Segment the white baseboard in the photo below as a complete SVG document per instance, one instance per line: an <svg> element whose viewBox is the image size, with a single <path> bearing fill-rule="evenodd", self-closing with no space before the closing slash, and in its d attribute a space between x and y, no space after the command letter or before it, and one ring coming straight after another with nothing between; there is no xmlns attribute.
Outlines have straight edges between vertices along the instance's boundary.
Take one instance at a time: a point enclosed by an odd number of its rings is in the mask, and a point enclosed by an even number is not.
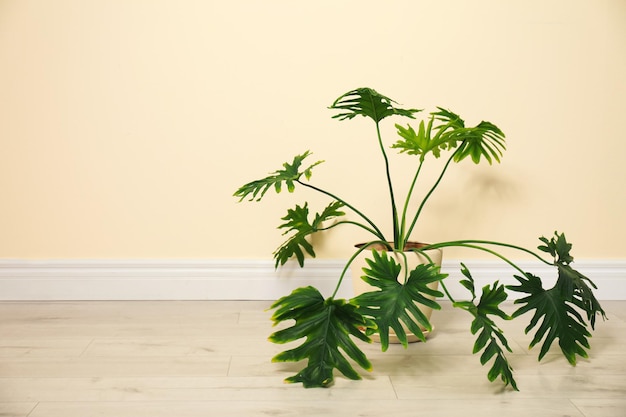
<svg viewBox="0 0 626 417"><path fill-rule="evenodd" d="M0 260L0 300L8 301L43 300L273 300L287 294L297 287L312 285L316 287L326 296L331 295L344 265L341 260L308 260L305 268L301 269L295 264L289 264L275 271L273 261L232 259L228 260L105 260ZM575 268L593 280L598 287L595 295L601 300L626 300L626 260L590 260L576 262ZM513 277L515 271L499 262L475 260L464 262L470 270L478 288L498 280L504 284L517 284ZM451 275L446 280L453 297L467 298L467 291L457 283L462 277L458 261L444 261L442 271ZM556 278L555 270L537 262L525 261L517 263L522 269L540 276L550 283ZM352 296L349 274L340 287L338 296L348 298Z"/></svg>

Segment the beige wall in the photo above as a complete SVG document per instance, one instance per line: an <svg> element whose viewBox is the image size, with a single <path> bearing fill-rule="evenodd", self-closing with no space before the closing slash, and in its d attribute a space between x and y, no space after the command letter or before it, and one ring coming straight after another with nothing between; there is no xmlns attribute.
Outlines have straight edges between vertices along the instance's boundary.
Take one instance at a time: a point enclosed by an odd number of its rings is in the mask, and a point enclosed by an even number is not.
<svg viewBox="0 0 626 417"><path fill-rule="evenodd" d="M507 134L509 149L501 165L484 168L466 162L454 168L426 213L416 238L423 240L462 238L500 239L534 247L537 236L561 229L573 242L577 258L626 258L624 207L625 202L626 2L622 0L324 1L0 0L0 258L46 259L53 258L269 258L281 235L275 228L287 208L308 198L316 210L327 202L304 191L294 196L282 195L257 204L237 204L231 193L241 184L261 176L308 148L327 162L317 169L312 180L361 206L376 219L385 219L389 208L370 186L383 186L381 164L371 127L365 119L339 123L326 108L339 94L362 85L372 87L406 105L431 109L437 105L451 108L473 123L485 118L499 125ZM346 257L350 245L364 236L345 229L324 240L319 255L325 258ZM399 166L409 168L411 160L401 155ZM387 123L385 133L393 140L393 123ZM403 178L395 171L399 189Z"/></svg>

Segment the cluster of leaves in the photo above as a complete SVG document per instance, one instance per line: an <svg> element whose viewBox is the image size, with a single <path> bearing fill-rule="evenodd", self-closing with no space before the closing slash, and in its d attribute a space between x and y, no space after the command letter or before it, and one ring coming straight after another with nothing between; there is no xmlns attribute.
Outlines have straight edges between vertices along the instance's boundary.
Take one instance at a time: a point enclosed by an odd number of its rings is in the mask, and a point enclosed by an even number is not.
<svg viewBox="0 0 626 417"><path fill-rule="evenodd" d="M308 150L266 177L243 185L234 194L240 200L260 201L271 188L279 194L285 186L290 193L299 184L331 197L333 201L311 218L308 203L290 209L280 225L288 239L274 251L276 268L294 257L302 267L306 256L316 256L309 238L313 234L343 224L352 224L371 232L377 242L391 242L390 248L403 249L426 201L439 184L450 163L470 158L474 162L499 162L505 148L504 133L492 123L483 121L470 128L459 115L440 107L415 129L410 125L395 125L400 138L392 147L405 154L418 156L420 161L401 213L397 211L388 160L378 124L387 117L398 116L414 119L421 110L400 108L395 101L369 88L358 88L340 96L329 108L339 111L332 118L345 121L360 116L374 120L380 147L385 163L392 213L393 239L386 239L379 227L353 205L329 192L308 183L313 168L324 161L305 166L303 161L311 154ZM299 288L274 303L273 323L293 322L292 326L273 333L269 339L276 343L287 343L305 339L299 346L276 355L273 361L293 361L308 360L306 368L286 381L303 383L305 387L325 387L331 385L335 368L351 380L361 378L350 363L350 359L365 370L371 370L371 364L354 342L354 338L369 342L373 333L379 333L383 352L388 346L391 330L406 347L408 331L425 341L423 329L431 330L430 323L417 306L422 305L436 309L440 308L434 298L444 295L427 286L446 277L433 265L421 265L406 274L404 280L400 281L401 265L384 252L373 251L373 258L368 260L362 279L376 289L347 301L330 297L325 299L314 287ZM517 391L517 385L504 351L511 351L503 332L492 318L508 320L533 311L526 333L536 329L530 348L543 341L539 356L540 361L556 340L568 361L575 365L577 356L586 357L589 347L587 321L594 328L597 315L606 316L593 292L596 287L590 279L572 268L571 246L561 233L549 239L541 236L539 250L552 256L553 262L543 261L558 268L558 278L554 287L544 290L541 278L523 271L494 251L467 242L516 248L543 258L523 248L497 242L475 241L455 241L429 245L438 248L460 246L486 250L517 268L521 275L514 275L519 285L504 286L496 282L491 286L484 286L478 303L473 279L468 269L462 263L463 285L471 292L472 300L453 303L472 314L471 334L477 335L473 353L482 352L480 360L483 365L493 361L487 376L491 382L498 378ZM407 214L412 193L427 153L439 158L443 151L450 151L451 155L435 183L419 205L411 221ZM514 302L521 306L509 317L499 305L507 299L506 289L525 295ZM349 209L359 219L335 221L346 213L342 209Z"/></svg>
<svg viewBox="0 0 626 417"><path fill-rule="evenodd" d="M309 210L308 203L288 210L287 215L281 218L284 222L277 228L286 230L282 235L286 235L293 232L274 252L275 266L284 265L289 259L296 258L300 266L304 266L305 253L315 258L315 252L313 247L307 239L311 235L323 229L324 222L343 216L346 214L340 210L345 204L340 201L333 201L321 212L314 215L313 219L309 221ZM303 161L312 154L307 151L302 154L295 156L292 163L284 163L283 168L264 178L247 183L239 188L234 194L241 201L247 198L251 201L260 201L269 189L273 188L277 193L281 192L285 183L289 192L294 192L296 183L300 183L303 176L308 180L311 176L313 167L324 161L318 161L302 169Z"/></svg>
<svg viewBox="0 0 626 417"><path fill-rule="evenodd" d="M419 155L422 160L430 151L438 159L441 150L450 150L459 147L454 157L455 162L459 162L469 156L475 163L479 163L482 155L491 165L492 160L499 162L505 147L504 139L505 135L497 126L484 120L474 127L466 127L463 118L449 110L439 107L437 112L431 112L428 124L421 121L417 132L408 124L406 128L396 123L397 132L402 139L396 142L392 147L411 155ZM414 114L422 110L416 109L403 109L394 105L398 103L370 88L357 88L339 97L329 108L341 111L332 117L341 120L351 119L357 116L369 117L377 124L386 117L396 115L414 119Z"/></svg>
<svg viewBox="0 0 626 417"><path fill-rule="evenodd" d="M504 349L511 350L503 333L488 315L493 315L509 321L533 310L534 314L529 324L525 329L526 334L537 328L529 347L531 348L543 341L538 358L542 360L557 339L562 353L571 365L576 365L576 355L587 358L590 347L588 339L591 335L587 327L587 321L594 330L597 315L606 316L590 287L596 288L592 281L570 266L574 259L570 253L572 245L568 243L564 234L556 233L551 239L539 238L544 244L537 248L552 255L558 271L557 283L550 289L544 289L540 278L527 272L522 276L514 275L520 285L507 286L506 289L528 294L513 303L522 305L510 317L498 306L508 298L504 286L496 281L491 287L485 286L478 304L474 303L476 297L473 278L466 266L462 264L461 272L467 279L461 281L462 285L472 293L472 301L455 302L454 306L469 311L475 318L471 326L472 334L480 333L474 345L473 354L485 349L480 358L481 364L485 365L491 358L495 358L491 368L488 373L488 380L493 381L499 376L506 386L510 384L517 391L517 385L512 372L512 368L504 354ZM586 313L586 319L582 317L581 312Z"/></svg>
<svg viewBox="0 0 626 417"><path fill-rule="evenodd" d="M420 325L429 330L433 328L416 304L420 304L437 309L441 307L431 298L443 296L440 292L429 288L428 284L445 278L434 265L420 265L410 273L405 283L397 281L402 267L384 252L380 253L374 251L374 259L367 261L370 268L364 270L363 280L380 290L365 293L351 300L329 298L325 300L314 287L298 288L289 295L281 298L272 305L276 310L272 317L275 325L285 321L293 321L292 326L274 333L270 337L270 341L282 344L305 339L301 345L276 355L272 360L277 362L308 361L306 367L297 374L286 379L287 382L301 382L306 387L327 387L333 383L333 370L337 369L345 376L351 379L361 379L359 375L349 363L343 352L365 370L372 370L371 364L349 336L355 337L366 342L370 342L369 334L379 333L383 352L388 348L390 328L394 331L403 345L407 346L407 336L403 324L415 335L425 340Z"/></svg>
<svg viewBox="0 0 626 417"><path fill-rule="evenodd" d="M403 139L397 141L392 147L411 155L419 155L421 162L428 153L432 152L434 157L439 158L442 150L450 150L458 148L454 155L454 161L458 162L469 156L474 163L479 163L482 155L490 165L494 159L498 163L505 149L504 134L496 125L484 120L474 127L466 127L463 118L449 110L438 107L438 111L432 113L428 123L421 121L417 133L409 123L406 128L396 123L397 134Z"/></svg>
<svg viewBox="0 0 626 417"><path fill-rule="evenodd" d="M422 264L408 272L405 281L401 282L402 266L384 251L373 251L361 278L376 289L362 294L348 301L331 297L325 300L316 289L309 287L296 289L289 295L278 300L272 307L277 309L272 318L275 324L289 320L296 321L292 326L271 335L270 340L275 343L286 343L306 339L300 346L276 355L274 361L293 361L308 360L307 366L296 375L287 378L287 382L301 382L306 387L326 387L332 384L334 368L350 379L361 378L348 361L349 357L365 370L371 370L371 364L350 336L370 343L369 336L378 332L383 352L388 349L390 332L393 331L403 345L407 348L409 332L426 342L423 329L432 330L432 325L417 305L438 309L440 305L433 299L444 296L441 292L431 289L428 284L442 282L447 277L434 264ZM538 326L530 345L531 349L543 339L539 360L543 358L557 338L563 355L572 365L576 365L576 355L587 358L589 349L587 321L594 327L596 314L606 316L588 284L595 288L591 281L568 265L574 260L569 253L570 246L561 233L550 240L540 238L547 246L539 248L555 255L555 263L559 271L559 278L553 288L546 290L542 287L541 279L529 273L515 277L521 284L516 286L505 286L497 282L484 286L478 302L473 276L465 265L461 263L461 271L465 278L459 282L470 291L472 298L467 301L453 301L453 305L468 312L474 317L469 331L477 336L473 349L474 355L481 352L480 361L483 366L492 361L487 377L492 382L499 378L506 385L519 390L505 352L512 352L506 337L493 319L511 320L534 309L534 315L524 332L528 333ZM510 316L501 309L501 305L507 298L506 289L528 294L514 303L522 305ZM587 313L586 321L579 311Z"/></svg>

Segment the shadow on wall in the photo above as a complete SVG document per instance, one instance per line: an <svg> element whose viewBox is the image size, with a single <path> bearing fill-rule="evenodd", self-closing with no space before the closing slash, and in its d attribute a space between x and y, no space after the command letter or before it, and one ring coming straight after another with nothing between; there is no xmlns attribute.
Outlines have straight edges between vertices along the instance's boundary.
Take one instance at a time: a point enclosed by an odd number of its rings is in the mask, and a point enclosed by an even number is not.
<svg viewBox="0 0 626 417"><path fill-rule="evenodd" d="M495 225L505 222L510 217L514 206L519 204L524 199L523 186L520 181L502 172L497 172L474 169L463 173L463 178L457 178L456 186L447 185L449 189L432 202L434 211L431 216L449 223L450 229L454 231L454 238L479 230L490 224Z"/></svg>
<svg viewBox="0 0 626 417"><path fill-rule="evenodd" d="M502 172L498 174L485 172L476 172L471 174L464 187L467 191L468 196L475 196L470 200L478 206L485 199L489 202L501 202L518 201L520 197L520 186L513 180L509 178L503 178Z"/></svg>

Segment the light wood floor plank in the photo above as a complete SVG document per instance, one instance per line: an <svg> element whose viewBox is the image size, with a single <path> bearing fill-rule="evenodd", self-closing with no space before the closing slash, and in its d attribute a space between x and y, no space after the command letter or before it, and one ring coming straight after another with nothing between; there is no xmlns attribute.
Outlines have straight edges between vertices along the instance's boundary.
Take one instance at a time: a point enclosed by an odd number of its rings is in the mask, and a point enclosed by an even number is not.
<svg viewBox="0 0 626 417"><path fill-rule="evenodd" d="M335 399L327 401L304 400L258 401L254 400L238 402L225 401L177 402L137 402L51 403L41 403L29 417L65 417L70 416L93 417L113 416L118 417L204 417L209 416L232 417L266 417L271 416L290 417L313 416L317 417L340 416L377 417L383 416L406 417L424 416L433 417L449 417L454 415L492 417L557 417L585 417L569 400L552 400L540 399L533 401L515 399L447 400L444 404L440 401L384 400L373 398L367 401L358 401L347 399Z"/></svg>
<svg viewBox="0 0 626 417"><path fill-rule="evenodd" d="M380 352L380 345L359 343L373 363L373 372L362 371L363 381L350 381L339 375L331 389L304 389L301 385L283 384L285 378L298 372L302 364L271 362L271 356L294 345L279 346L269 343L266 338L273 330L267 301L143 302L0 302L0 416L22 417L163 416L191 417L212 415L256 417L279 416L379 416L383 413L397 417L421 415L446 417L453 415L560 417L624 417L626 413L626 302L604 302L610 320L597 322L589 359L580 359L577 367L570 366L554 345L542 363L537 363L538 347L527 349L531 336L523 334L526 323L520 320L498 323L504 330L514 351L509 357L521 392L503 389L500 383L489 383L477 356L471 354L474 338L469 332L470 316L446 303L432 316L436 329L426 343L411 344L408 349L393 344L386 353Z"/></svg>

